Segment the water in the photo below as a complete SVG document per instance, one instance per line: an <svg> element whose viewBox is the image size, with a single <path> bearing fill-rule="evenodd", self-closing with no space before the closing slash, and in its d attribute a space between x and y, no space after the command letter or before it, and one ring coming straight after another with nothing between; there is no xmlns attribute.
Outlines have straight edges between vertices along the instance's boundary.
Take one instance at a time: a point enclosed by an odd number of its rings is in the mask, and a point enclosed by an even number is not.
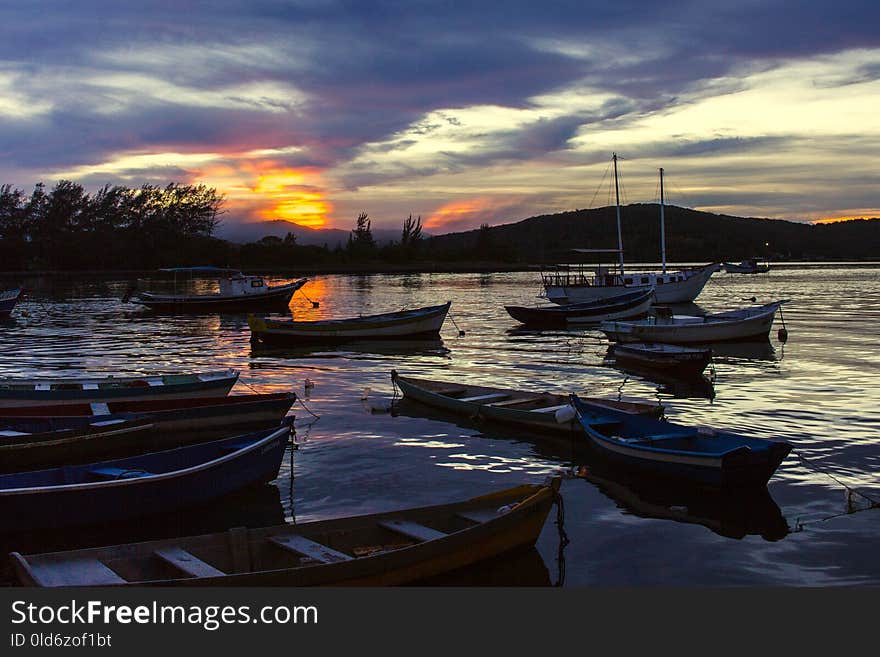
<svg viewBox="0 0 880 657"><path fill-rule="evenodd" d="M77 534L50 532L6 548L42 550L219 530L231 526L312 520L449 502L524 482L537 482L561 470L582 474L563 480L564 527L570 541L559 560L559 534L552 514L534 551L507 557L440 581L445 584L604 586L845 585L880 583L878 509L847 513L865 504L864 498L847 499L847 486L880 500L880 353L876 328L880 319L880 266L827 265L822 267L778 266L766 276L715 274L691 311L714 311L787 297L783 317L790 336L785 345L777 339L778 317L769 343L720 347L716 356L714 388L653 381L602 364L607 341L597 330L518 332L503 304L531 305L540 289L537 273L316 276L294 299L291 309L298 319L351 316L453 301L440 341L409 345L369 344L338 349L254 351L244 315L170 316L152 314L120 300L131 281L109 277L49 277L21 280L31 295L0 328L0 375L89 374L235 368L243 372L234 392L295 390L305 403L294 407L299 449L288 458L274 487L227 499L207 513L181 514L127 527L96 528ZM566 444L549 445L506 430L460 424L408 404L398 414L372 413L368 404L392 399L391 369L402 374L535 390L587 391L591 394L662 401L670 419L788 440L796 446L759 496L731 499L646 482L608 469L592 452ZM140 280L141 288L161 289L168 280ZM370 388L367 404L359 398Z"/></svg>

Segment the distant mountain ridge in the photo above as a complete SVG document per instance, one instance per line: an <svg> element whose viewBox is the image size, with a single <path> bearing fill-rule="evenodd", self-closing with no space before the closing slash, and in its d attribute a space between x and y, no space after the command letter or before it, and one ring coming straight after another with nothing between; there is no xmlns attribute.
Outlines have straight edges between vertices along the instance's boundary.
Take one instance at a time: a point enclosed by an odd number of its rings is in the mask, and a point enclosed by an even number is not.
<svg viewBox="0 0 880 657"><path fill-rule="evenodd" d="M338 245L346 246L351 231L341 229L327 228L317 229L303 226L284 220L272 220L268 221L243 223L221 223L215 231L215 236L231 242L238 243L254 242L268 236L284 238L288 233L294 233L298 244L322 246L326 244L332 250ZM390 229L372 228L372 235L379 245L400 239L402 229Z"/></svg>

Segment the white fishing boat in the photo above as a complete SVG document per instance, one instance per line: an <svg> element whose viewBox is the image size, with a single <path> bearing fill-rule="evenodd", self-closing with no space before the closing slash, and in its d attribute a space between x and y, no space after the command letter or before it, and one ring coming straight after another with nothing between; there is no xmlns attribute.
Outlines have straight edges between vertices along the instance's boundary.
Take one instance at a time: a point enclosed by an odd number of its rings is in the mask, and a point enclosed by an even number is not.
<svg viewBox="0 0 880 657"><path fill-rule="evenodd" d="M665 206L663 186L663 168L660 169L660 189L661 251L662 268L660 272L626 272L624 265L617 163L617 153L613 157L618 243L618 249L572 249L576 253L583 255L591 254L618 253L618 266L600 266L591 271L584 267L558 266L556 270L542 274L543 296L553 303L562 304L584 303L608 298L633 290L654 287L656 303L681 303L692 302L699 295L713 273L721 269L721 263L713 263L698 267L681 268L675 271L667 271L665 236Z"/></svg>
<svg viewBox="0 0 880 657"><path fill-rule="evenodd" d="M611 340L621 342L650 342L672 344L705 344L715 342L765 338L769 335L776 312L787 299L765 304L701 316L679 315L662 313L639 321L608 321L600 324L600 329Z"/></svg>
<svg viewBox="0 0 880 657"><path fill-rule="evenodd" d="M743 273L747 274L766 273L770 271L770 265L766 261L761 263L759 258L752 258L740 262L739 264L725 262L723 265L726 273Z"/></svg>

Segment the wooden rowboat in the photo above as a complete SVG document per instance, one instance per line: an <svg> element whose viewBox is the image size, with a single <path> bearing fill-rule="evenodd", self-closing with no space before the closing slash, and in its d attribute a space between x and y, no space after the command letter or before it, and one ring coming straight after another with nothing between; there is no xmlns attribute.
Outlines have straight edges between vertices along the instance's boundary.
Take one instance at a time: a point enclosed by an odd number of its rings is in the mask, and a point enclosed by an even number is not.
<svg viewBox="0 0 880 657"><path fill-rule="evenodd" d="M482 419L501 423L533 431L570 434L573 430L581 432L571 407L568 394L521 391L474 385L457 382L431 380L400 376L395 369L391 371L392 383L399 387L404 396L430 406L471 419ZM629 414L645 414L657 417L663 414L663 407L658 404L591 398L587 398L597 405Z"/></svg>
<svg viewBox="0 0 880 657"><path fill-rule="evenodd" d="M253 529L238 528L222 533L63 552L23 555L15 551L10 556L19 582L26 586L133 586L156 585L205 586L384 586L406 584L462 568L535 543L557 496L560 481L557 477L543 485L523 485L462 502L346 518Z"/></svg>
<svg viewBox="0 0 880 657"><path fill-rule="evenodd" d="M787 442L753 437L704 427L691 427L651 418L623 413L596 405L572 395L572 403L585 432L593 444L612 461L650 473L720 488L764 486L793 447Z"/></svg>
<svg viewBox="0 0 880 657"><path fill-rule="evenodd" d="M88 418L42 418L9 422L7 418L0 419L0 472L13 472L34 468L76 463L73 454L87 453L89 447L117 443L143 442L145 435L154 427L151 419L147 416L132 414L118 414Z"/></svg>
<svg viewBox="0 0 880 657"><path fill-rule="evenodd" d="M126 458L43 470L0 475L0 517L4 518L0 531L9 533L44 528L86 526L132 520L152 514L164 513L210 502L226 494L249 486L267 482L276 478L289 439L290 425L286 423L280 427L249 434Z"/></svg>
<svg viewBox="0 0 880 657"><path fill-rule="evenodd" d="M787 299L772 303L701 316L675 315L652 317L638 321L610 321L601 323L600 328L610 340L622 342L655 342L671 344L706 344L714 342L767 338L777 311Z"/></svg>
<svg viewBox="0 0 880 657"><path fill-rule="evenodd" d="M0 291L0 319L8 318L20 297L22 291L19 287L11 290Z"/></svg>
<svg viewBox="0 0 880 657"><path fill-rule="evenodd" d="M659 370L681 376L695 377L702 373L712 358L712 350L706 347L700 348L658 343L618 343L611 344L608 351L608 356L624 365L628 365L640 369L646 368Z"/></svg>
<svg viewBox="0 0 880 657"><path fill-rule="evenodd" d="M509 315L523 324L534 327L561 328L580 325L597 324L606 320L630 318L643 316L648 312L654 298L654 288L649 288L584 303L530 307L514 306L504 306Z"/></svg>
<svg viewBox="0 0 880 657"><path fill-rule="evenodd" d="M219 398L199 398L163 401L102 403L37 407L18 407L0 410L0 472L85 463L91 461L129 456L189 445L231 435L247 428L251 430L278 426L296 399L295 393L287 393L244 395ZM38 430L41 426L47 429L46 434L21 434L22 430ZM29 410L36 415L14 417L8 413ZM3 438L4 434L11 435L10 430L17 432L15 437ZM53 411L60 415L45 415Z"/></svg>
<svg viewBox="0 0 880 657"><path fill-rule="evenodd" d="M101 402L127 400L169 399L173 398L225 396L237 381L240 371L229 369L228 370L190 373L145 375L130 377L109 376L100 378L78 377L50 378L26 378L0 377L0 407L68 404L74 402Z"/></svg>
<svg viewBox="0 0 880 657"><path fill-rule="evenodd" d="M310 321L278 320L253 316L247 317L252 334L252 340L267 344L286 344L337 343L355 340L377 340L424 339L437 337L450 307L451 301L441 305L388 313L351 318Z"/></svg>

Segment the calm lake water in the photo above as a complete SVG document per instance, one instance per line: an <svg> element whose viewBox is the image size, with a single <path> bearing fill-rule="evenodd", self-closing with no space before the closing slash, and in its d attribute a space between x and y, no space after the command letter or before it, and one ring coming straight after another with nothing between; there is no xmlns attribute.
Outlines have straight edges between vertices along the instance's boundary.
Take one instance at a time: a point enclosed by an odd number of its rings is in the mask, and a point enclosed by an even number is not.
<svg viewBox="0 0 880 657"><path fill-rule="evenodd" d="M714 361L715 386L653 381L604 364L607 341L598 330L520 332L503 304L533 305L541 287L538 273L349 275L315 275L290 304L296 318L345 317L453 301L440 341L405 345L369 344L332 349L273 351L253 350L245 315L171 316L154 314L120 301L131 279L66 276L0 280L0 289L23 283L30 295L0 327L0 376L159 372L232 367L243 371L233 393L295 390L304 402L294 406L299 449L288 458L275 485L230 498L208 510L119 527L9 539L1 549L41 550L110 543L290 521L304 521L449 502L526 482L539 482L554 472L579 473L563 480L564 528L570 541L561 551L553 512L535 549L442 580L442 584L604 586L814 586L880 584L880 510L868 508L857 494L848 505L847 486L880 501L880 266L778 266L763 276L715 274L690 311L713 311L783 298L787 343L778 341L779 316L768 343L719 346ZM509 430L462 424L406 403L395 414L371 412L370 403L392 400L391 369L404 374L532 390L585 391L591 395L660 401L670 420L789 440L795 447L762 493L745 499L662 486L608 469L597 456L577 444L546 444ZM169 289L168 279L138 279L141 289Z"/></svg>

